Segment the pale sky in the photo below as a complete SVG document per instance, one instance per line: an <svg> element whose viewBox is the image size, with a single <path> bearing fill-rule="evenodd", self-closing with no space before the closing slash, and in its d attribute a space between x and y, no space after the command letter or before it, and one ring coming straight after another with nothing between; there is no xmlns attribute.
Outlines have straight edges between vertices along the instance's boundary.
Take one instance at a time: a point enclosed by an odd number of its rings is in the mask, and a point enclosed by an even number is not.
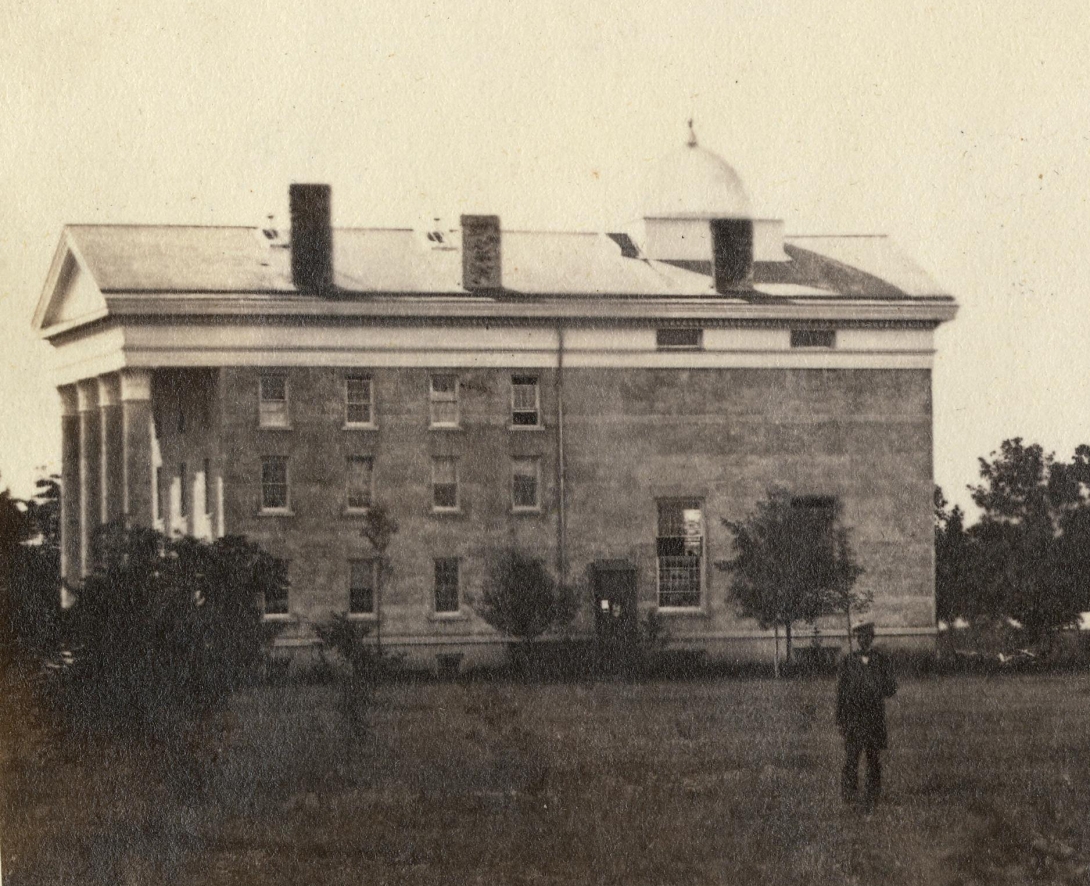
<svg viewBox="0 0 1090 886"><path fill-rule="evenodd" d="M1039 2L925 2L718 0L711 2L361 2L283 3L197 0L157 4L0 1L0 484L27 495L40 466L55 471L59 464L59 409L49 370L49 348L37 342L28 325L64 223L259 224L270 212L285 221L289 181L326 181L333 186L335 225L400 225L472 211L498 213L506 225L605 230L633 216L647 166L684 144L687 118L694 115L700 142L737 168L757 209L785 220L788 233L887 233L961 301L960 316L940 331L934 382L936 478L952 498L965 504L977 461L1010 436L1023 436L1065 456L1090 437L1090 278L1086 256L1090 245L1090 5L1083 0Z"/></svg>

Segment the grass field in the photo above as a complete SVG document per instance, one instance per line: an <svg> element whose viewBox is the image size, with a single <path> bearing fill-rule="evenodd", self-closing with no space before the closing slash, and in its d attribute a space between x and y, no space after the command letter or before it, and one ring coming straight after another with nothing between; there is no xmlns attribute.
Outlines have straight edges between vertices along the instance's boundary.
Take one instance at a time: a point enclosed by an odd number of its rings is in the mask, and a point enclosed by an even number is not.
<svg viewBox="0 0 1090 886"><path fill-rule="evenodd" d="M7 740L1 839L5 883L317 883L888 884L1090 883L1090 676L906 679L889 707L891 748L887 755L887 799L870 814L841 804L838 792L840 750L832 719L832 682L751 680L555 685L402 683L380 689L366 736L347 742L329 686L270 686L244 693L184 756L117 743L76 748L42 746L34 731Z"/></svg>

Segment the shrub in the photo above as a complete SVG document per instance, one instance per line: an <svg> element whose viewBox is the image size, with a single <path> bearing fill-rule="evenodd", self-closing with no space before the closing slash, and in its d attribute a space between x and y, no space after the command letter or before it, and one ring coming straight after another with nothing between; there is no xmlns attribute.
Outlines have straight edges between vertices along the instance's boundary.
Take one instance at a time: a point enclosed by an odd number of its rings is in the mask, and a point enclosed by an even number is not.
<svg viewBox="0 0 1090 886"><path fill-rule="evenodd" d="M208 544L189 537L172 541L153 530L105 526L97 540L98 564L77 591L76 602L68 614L67 638L73 661L63 672L60 697L69 724L78 728L102 726L158 732L215 709L253 672L268 640L262 620L263 598L277 595L287 584L285 565L242 537L230 536Z"/></svg>
<svg viewBox="0 0 1090 886"><path fill-rule="evenodd" d="M473 603L475 609L484 620L498 631L527 645L551 629L567 626L574 617L576 608L574 596L569 588L559 585L546 569L541 561L511 548L500 553L493 563L481 597Z"/></svg>

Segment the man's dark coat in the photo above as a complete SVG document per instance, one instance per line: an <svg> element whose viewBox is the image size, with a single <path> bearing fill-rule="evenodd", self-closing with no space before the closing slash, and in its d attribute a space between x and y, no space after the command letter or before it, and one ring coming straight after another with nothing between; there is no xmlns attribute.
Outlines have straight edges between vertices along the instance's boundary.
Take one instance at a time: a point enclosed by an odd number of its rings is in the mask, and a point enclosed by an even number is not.
<svg viewBox="0 0 1090 886"><path fill-rule="evenodd" d="M838 728L846 741L878 750L885 749L887 742L887 732L885 718L885 699L893 696L896 691L896 682L888 661L882 654L872 648L867 652L865 664L863 653L856 651L842 661L837 689L836 715Z"/></svg>

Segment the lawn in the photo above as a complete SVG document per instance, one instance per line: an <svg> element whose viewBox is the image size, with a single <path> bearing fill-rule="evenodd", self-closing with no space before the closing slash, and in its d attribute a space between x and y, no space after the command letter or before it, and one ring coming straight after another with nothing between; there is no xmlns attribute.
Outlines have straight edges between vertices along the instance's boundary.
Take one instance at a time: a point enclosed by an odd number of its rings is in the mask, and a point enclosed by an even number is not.
<svg viewBox="0 0 1090 886"><path fill-rule="evenodd" d="M6 883L404 883L797 884L1090 883L1090 676L1080 675L906 679L889 707L891 748L887 756L887 799L871 813L841 804L838 792L840 750L832 719L832 681L726 680L525 685L506 683L400 683L380 688L366 735L348 742L329 686L263 686L236 696L227 715L207 725L183 756L117 743L79 747L41 745L42 733L23 728L16 743L8 732L0 841Z"/></svg>

